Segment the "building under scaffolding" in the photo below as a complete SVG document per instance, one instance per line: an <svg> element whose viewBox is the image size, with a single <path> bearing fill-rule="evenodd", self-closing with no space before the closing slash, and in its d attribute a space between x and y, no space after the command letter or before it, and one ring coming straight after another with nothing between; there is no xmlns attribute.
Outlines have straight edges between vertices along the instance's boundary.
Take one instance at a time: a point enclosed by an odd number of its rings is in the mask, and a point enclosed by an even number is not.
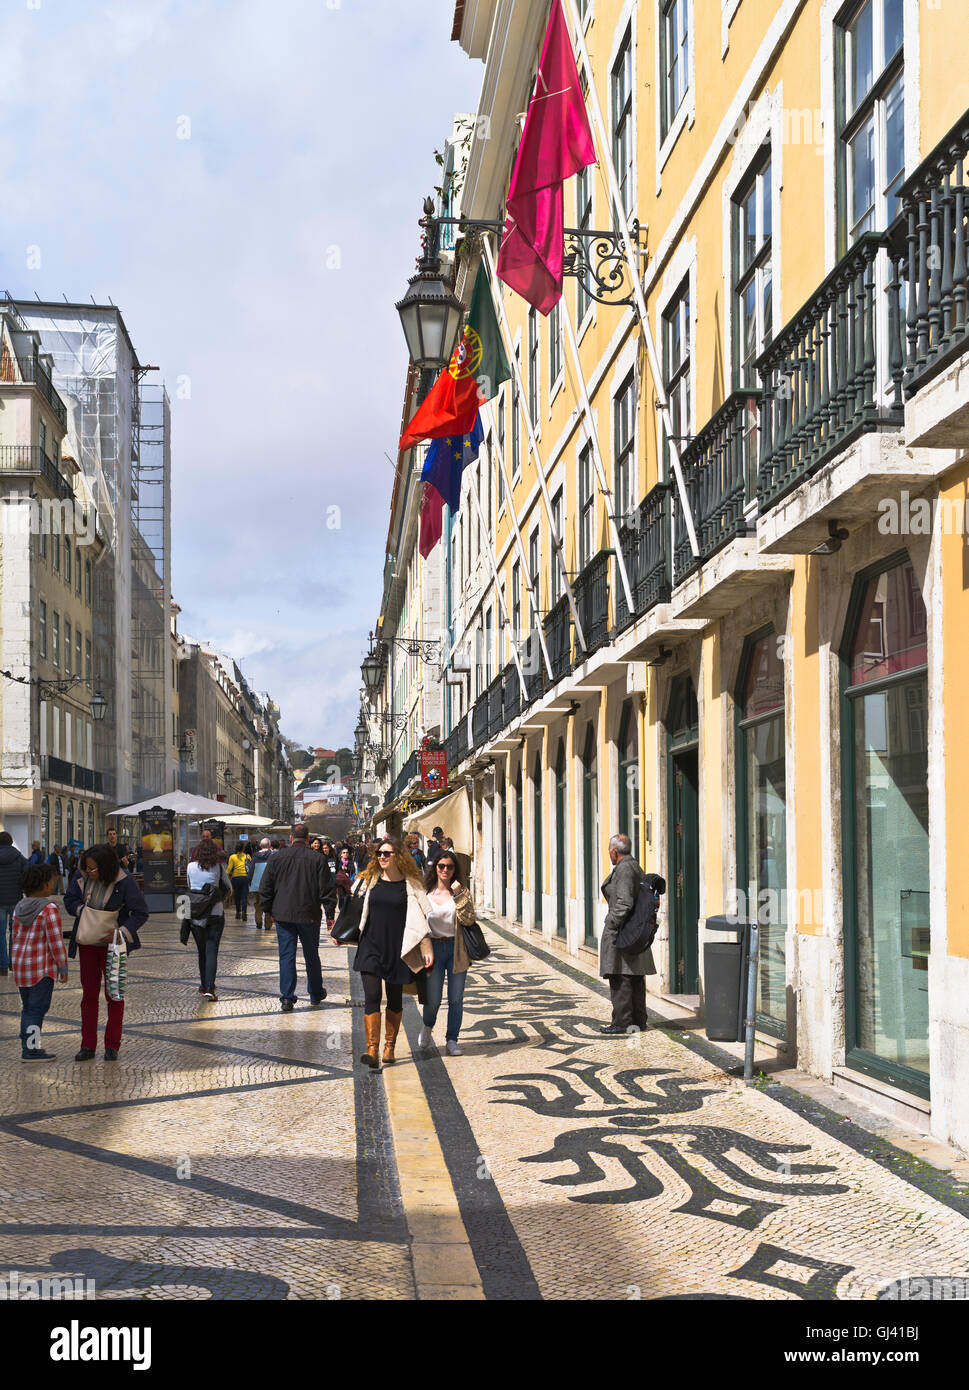
<svg viewBox="0 0 969 1390"><path fill-rule="evenodd" d="M22 301L17 306L28 327L39 332L43 349L53 360L53 383L68 407L68 435L64 445L78 463L106 545L94 573L94 680L108 701L107 716L96 727L95 759L109 800L121 803L167 790L166 733L171 721L171 692L166 678L170 589L170 414L164 387L145 386L141 367L119 310L114 306Z"/></svg>

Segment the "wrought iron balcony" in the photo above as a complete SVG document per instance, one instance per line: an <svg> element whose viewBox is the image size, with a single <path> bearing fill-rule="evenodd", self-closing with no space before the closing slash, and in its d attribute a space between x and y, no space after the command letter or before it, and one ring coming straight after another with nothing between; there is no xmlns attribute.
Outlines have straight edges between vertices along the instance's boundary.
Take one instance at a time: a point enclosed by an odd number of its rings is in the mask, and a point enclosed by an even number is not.
<svg viewBox="0 0 969 1390"><path fill-rule="evenodd" d="M67 428L67 413L65 404L54 386L49 370L36 353L30 356L17 355L16 360L21 382L35 386L50 406L63 428ZM0 384L20 384L15 380L11 356L5 350L0 366Z"/></svg>
<svg viewBox="0 0 969 1390"><path fill-rule="evenodd" d="M68 787L74 786L74 767L72 763L52 755L46 755L41 758L41 775L42 781L58 782Z"/></svg>
<svg viewBox="0 0 969 1390"><path fill-rule="evenodd" d="M488 693L485 692L479 696L472 709L472 747L477 749L483 746L488 740L489 715L488 700Z"/></svg>
<svg viewBox="0 0 969 1390"><path fill-rule="evenodd" d="M682 468L697 534L700 556L693 556L678 500L674 504L673 581L676 585L734 537L746 534L745 505L753 497L756 483L756 433L758 392L752 389L741 389L731 394L700 433L692 440L682 454Z"/></svg>
<svg viewBox="0 0 969 1390"><path fill-rule="evenodd" d="M908 397L949 362L969 348L969 193L965 181L965 167L969 152L969 112L965 113L899 190L899 200L905 227L907 286L905 392Z"/></svg>
<svg viewBox="0 0 969 1390"><path fill-rule="evenodd" d="M521 684L516 663L512 660L504 669L502 675L502 713L503 727L517 717L521 709Z"/></svg>
<svg viewBox="0 0 969 1390"><path fill-rule="evenodd" d="M488 716L487 720L488 740L494 738L500 731L503 726L502 710L503 694L503 674L499 674L489 685L487 689L487 704Z"/></svg>
<svg viewBox="0 0 969 1390"><path fill-rule="evenodd" d="M616 627L621 631L634 619L658 604L668 602L671 590L670 537L670 485L662 481L656 484L641 502L635 514L619 531L621 549L629 577L635 609L630 614L621 582L616 585Z"/></svg>
<svg viewBox="0 0 969 1390"><path fill-rule="evenodd" d="M64 500L72 500L74 496L73 488L66 478L62 475L54 462L40 446L4 445L0 447L0 472L21 472L41 476L48 484L58 497Z"/></svg>
<svg viewBox="0 0 969 1390"><path fill-rule="evenodd" d="M545 618L544 623L545 638L551 664L553 680L558 681L568 674L572 668L570 641L570 625L571 617L567 594L563 596L555 603Z"/></svg>
<svg viewBox="0 0 969 1390"><path fill-rule="evenodd" d="M603 550L593 557L573 581L573 589L580 622L585 639L586 651L576 650L576 663L588 657L607 639L609 627L608 608L608 581L609 553Z"/></svg>
<svg viewBox="0 0 969 1390"><path fill-rule="evenodd" d="M525 679L527 702L532 703L543 695L547 686L547 674L540 642L536 631L532 631L527 640L522 646L520 653Z"/></svg>
<svg viewBox="0 0 969 1390"><path fill-rule="evenodd" d="M903 338L899 298L902 262L897 231L883 234L865 233L755 363L761 381L760 442L757 494L760 511L770 507L865 432L902 423Z"/></svg>
<svg viewBox="0 0 969 1390"><path fill-rule="evenodd" d="M390 801L395 800L417 774L419 769L419 758L416 749L409 756L392 784L388 799Z"/></svg>

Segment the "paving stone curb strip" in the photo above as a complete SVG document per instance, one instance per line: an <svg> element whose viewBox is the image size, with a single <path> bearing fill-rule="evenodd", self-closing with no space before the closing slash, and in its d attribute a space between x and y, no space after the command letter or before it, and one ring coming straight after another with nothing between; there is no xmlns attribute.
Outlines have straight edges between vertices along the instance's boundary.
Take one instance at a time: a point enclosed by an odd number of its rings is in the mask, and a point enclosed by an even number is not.
<svg viewBox="0 0 969 1390"><path fill-rule="evenodd" d="M17 1062L19 999L9 977L0 984L0 1262L0 1272L94 1279L97 1299L749 1299L812 1300L885 1298L905 1275L969 1276L969 1197L964 1184L784 1084L747 1089L731 1075L733 1056L663 1021L636 1040L602 1038L606 985L501 924L485 923L493 953L469 977L461 1057L443 1056L444 1011L432 1046L418 1053L419 1012L408 998L395 1067L371 1073L356 1061L364 1046L361 986L344 948L323 951L326 1003L279 1013L275 938L229 924L221 953L218 1004L198 998L193 953L179 948L174 918L154 917L130 979L121 1059L77 1064L79 1001L76 973L56 992L43 1037L58 1061L39 1069Z"/></svg>

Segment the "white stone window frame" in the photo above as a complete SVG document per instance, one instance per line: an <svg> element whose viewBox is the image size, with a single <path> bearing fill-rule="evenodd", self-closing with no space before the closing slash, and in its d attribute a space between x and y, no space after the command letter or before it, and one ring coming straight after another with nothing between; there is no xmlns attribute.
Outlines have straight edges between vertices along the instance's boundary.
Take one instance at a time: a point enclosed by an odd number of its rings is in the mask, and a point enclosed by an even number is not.
<svg viewBox="0 0 969 1390"><path fill-rule="evenodd" d="M564 364L564 334L562 318L563 311L562 300L550 313L546 321L548 325L548 365L549 381L547 419L551 421L553 402L560 391L564 389L564 379L565 375ZM552 379L552 357L551 348L553 336L552 331L553 316L556 308L558 312L559 333L558 331L560 368L554 379Z"/></svg>
<svg viewBox="0 0 969 1390"><path fill-rule="evenodd" d="M654 0L655 42L654 70L655 96L656 168L656 196L662 192L662 173L684 128L694 125L696 112L695 54L696 36L694 0L687 0L688 30L690 36L688 68L688 83L685 96L673 118L664 138L662 134L662 94L665 75L662 70L662 27L664 23L664 0Z"/></svg>
<svg viewBox="0 0 969 1390"><path fill-rule="evenodd" d="M684 280L688 278L690 298L690 341L691 363L689 402L690 418L686 433L695 434L697 426L697 397L696 338L698 322L697 283L697 240L694 236L681 242L670 258L663 276L662 290L656 301L654 327L655 338L665 383L666 367L664 317L670 305L677 296ZM658 457L660 480L666 481L665 450L666 431L662 415L658 413ZM682 455L683 447L681 441L678 452Z"/></svg>
<svg viewBox="0 0 969 1390"><path fill-rule="evenodd" d="M525 343L528 360L527 365L527 378L525 382L528 394L525 403L526 411L536 442L541 441L542 403L542 326L543 316L530 305L526 314L526 328ZM536 368L535 395L536 408L534 418L531 409L532 373L531 353L527 350L529 345L527 329L530 321L534 321L536 340L535 364ZM524 442L528 447L527 432L526 428Z"/></svg>
<svg viewBox="0 0 969 1390"><path fill-rule="evenodd" d="M631 80L631 96L630 113L632 154L631 177L633 205L626 215L630 222L636 217L635 199L638 188L638 148L637 15L638 7L635 0L626 0L614 31L607 67L608 90L605 116L610 157L614 158L613 95L613 72L628 33L630 52Z"/></svg>
<svg viewBox="0 0 969 1390"><path fill-rule="evenodd" d="M527 429L522 425L521 410L528 414L528 396L518 389L519 382L525 387L522 370L523 355L522 350L522 335L520 326L516 330L512 346L512 356L518 367L518 381L516 383L513 366L509 389L511 409L509 413L509 429L506 438L506 448L510 448L516 434L518 447L512 460L512 469L508 470L509 476L512 486L521 478L523 470L522 461L523 444L527 448Z"/></svg>
<svg viewBox="0 0 969 1390"><path fill-rule="evenodd" d="M722 241L724 292L724 342L729 369L725 374L725 395L731 394L734 380L733 341L733 249L734 201L738 188L742 185L769 142L771 171L771 252L772 298L771 339L776 339L783 325L781 298L782 277L781 198L783 183L783 84L779 82L775 90L763 93L745 122L735 145L732 161L724 179L722 194Z"/></svg>
<svg viewBox="0 0 969 1390"><path fill-rule="evenodd" d="M845 0L822 0L820 20L820 83L821 109L824 114L824 240L825 274L830 274L837 262L837 235L838 221L837 188L838 136L835 118L836 107L835 32L839 17L845 10ZM905 178L909 178L921 161L919 0L903 0L904 43L904 65L903 69Z"/></svg>
<svg viewBox="0 0 969 1390"><path fill-rule="evenodd" d="M633 508L643 499L638 495L640 484L640 400L643 385L639 368L638 338L631 338L617 358L611 376L609 386L610 413L609 418L609 432L610 457L613 461L614 475L611 481L618 526L625 523L625 515L619 511L619 499L616 491L615 464L618 457L616 431L616 407L621 388L632 373L633 405L633 459L635 483L634 487Z"/></svg>
<svg viewBox="0 0 969 1390"><path fill-rule="evenodd" d="M575 277L575 336L577 346L581 343L590 326L597 322L597 301L590 294L588 305L580 320L578 311L581 282L580 277ZM589 178L590 200L589 228L594 230L596 221L596 165L591 165L585 171ZM579 187L579 176L572 180L574 187L574 226L579 227L578 191Z"/></svg>
<svg viewBox="0 0 969 1390"><path fill-rule="evenodd" d="M721 0L721 57L725 58L729 45L729 28L741 4L741 0Z"/></svg>

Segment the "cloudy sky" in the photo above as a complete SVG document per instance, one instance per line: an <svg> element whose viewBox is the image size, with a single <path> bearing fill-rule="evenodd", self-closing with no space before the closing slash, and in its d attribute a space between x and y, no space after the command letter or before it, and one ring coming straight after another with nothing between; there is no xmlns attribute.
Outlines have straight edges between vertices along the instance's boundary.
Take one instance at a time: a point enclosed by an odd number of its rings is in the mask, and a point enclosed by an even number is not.
<svg viewBox="0 0 969 1390"><path fill-rule="evenodd" d="M449 133L453 112L475 108L482 69L449 40L454 0L94 0L5 0L0 7L0 287L15 296L117 303L142 362L159 365L173 408L173 587L185 632L221 645L239 660L251 684L278 699L287 734L312 743L350 743L357 712L360 660L379 604L391 479L407 356L395 308L418 253L420 203L438 180L433 154Z"/></svg>

